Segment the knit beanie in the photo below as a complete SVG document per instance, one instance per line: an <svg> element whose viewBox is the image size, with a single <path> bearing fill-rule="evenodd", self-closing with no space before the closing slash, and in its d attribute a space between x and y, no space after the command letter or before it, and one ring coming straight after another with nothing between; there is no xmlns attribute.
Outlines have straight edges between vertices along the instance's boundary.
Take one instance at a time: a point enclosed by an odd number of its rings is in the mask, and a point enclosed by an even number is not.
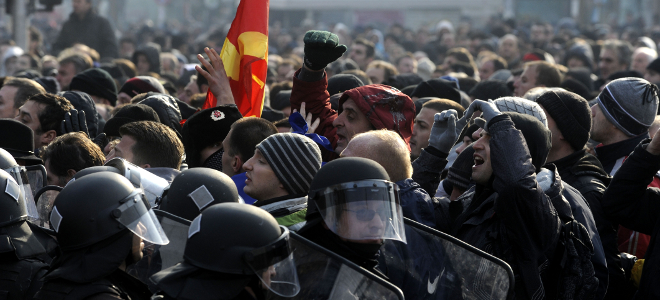
<svg viewBox="0 0 660 300"><path fill-rule="evenodd" d="M359 87L364 86L364 83L356 76L352 74L336 74L328 79L328 85L327 89L329 94L332 95L339 93L342 93L348 90Z"/></svg>
<svg viewBox="0 0 660 300"><path fill-rule="evenodd" d="M636 136L646 132L653 122L657 112L659 99L657 86L643 79L639 78L628 77L615 80L606 85L597 98L597 102L605 117L613 124L628 136Z"/></svg>
<svg viewBox="0 0 660 300"><path fill-rule="evenodd" d="M117 100L117 88L114 80L109 73L102 69L97 68L93 68L84 71L76 75L72 80L70 84L70 90L76 90L84 92L90 95L104 98L110 101L111 105L115 107Z"/></svg>
<svg viewBox="0 0 660 300"><path fill-rule="evenodd" d="M156 78L149 76L137 76L126 81L118 93L124 92L131 97L134 97L139 94L150 92L155 92L164 94L168 94L162 85Z"/></svg>
<svg viewBox="0 0 660 300"><path fill-rule="evenodd" d="M660 73L660 58L656 58L658 59L653 60L647 67L648 70L652 70L656 72L656 73Z"/></svg>
<svg viewBox="0 0 660 300"><path fill-rule="evenodd" d="M538 119L546 128L548 127L547 122L546 116L542 108L536 103L532 101L525 99L517 97L503 97L493 101L501 112L516 112L532 116Z"/></svg>
<svg viewBox="0 0 660 300"><path fill-rule="evenodd" d="M565 91L548 91L540 96L537 101L554 120L559 130L570 145L576 150L582 150L588 141L591 128L591 113L588 102L582 97L574 93Z"/></svg>
<svg viewBox="0 0 660 300"><path fill-rule="evenodd" d="M460 104L461 96L459 92L456 88L452 86L452 83L447 80L441 79L433 79L420 83L412 93L412 97L416 97L420 98L427 97L432 97L448 99L456 102Z"/></svg>
<svg viewBox="0 0 660 300"><path fill-rule="evenodd" d="M129 104L124 106L111 118L107 122L103 130L104 133L108 136L120 136L119 132L119 128L125 124L140 121L151 121L160 122L159 116L154 109L146 105L140 104Z"/></svg>
<svg viewBox="0 0 660 300"><path fill-rule="evenodd" d="M486 80L478 83L469 91L468 95L476 99L482 100L497 99L503 97L513 96L513 92L509 89L505 82L496 80Z"/></svg>
<svg viewBox="0 0 660 300"><path fill-rule="evenodd" d="M474 160L473 155L475 152L471 144L463 150L457 157L453 164L448 170L447 177L446 179L456 187L466 191L470 184L472 169L473 164L474 166Z"/></svg>
<svg viewBox="0 0 660 300"><path fill-rule="evenodd" d="M319 148L313 140L301 134L289 133L280 133L269 136L256 147L264 157L281 183L290 195L304 194L308 192L313 178L321 167L321 153Z"/></svg>

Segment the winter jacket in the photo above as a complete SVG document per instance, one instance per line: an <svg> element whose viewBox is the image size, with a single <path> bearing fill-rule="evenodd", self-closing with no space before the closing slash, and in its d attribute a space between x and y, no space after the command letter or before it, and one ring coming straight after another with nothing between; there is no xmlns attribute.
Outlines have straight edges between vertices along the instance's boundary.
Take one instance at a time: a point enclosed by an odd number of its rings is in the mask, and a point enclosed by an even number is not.
<svg viewBox="0 0 660 300"><path fill-rule="evenodd" d="M456 210L440 205L436 208L436 220L456 220L452 223L438 222L438 229L454 236L484 251L502 259L511 265L514 272L516 285L515 290L517 299L542 299L545 293L543 284L541 280L540 267L548 262L556 246L559 236L561 222L548 196L539 188L535 175L535 168L521 132L515 128L509 116L502 115L491 119L488 129L491 136L490 145L490 156L493 172L491 183L487 186L479 185L467 191L454 203L462 203L463 208L454 219Z"/></svg>
<svg viewBox="0 0 660 300"><path fill-rule="evenodd" d="M261 208L267 211L277 220L278 224L285 226L292 231L297 231L304 226L306 222L305 217L307 210L307 195L287 195L284 196L262 201L256 201L253 205Z"/></svg>
<svg viewBox="0 0 660 300"><path fill-rule="evenodd" d="M647 186L656 179L655 174L660 168L660 156L650 154L646 149L649 139L641 143L622 165L612 180L602 199L603 209L608 217L626 227L651 236L650 244L646 252L640 285L636 299L660 299L660 256L660 250L655 248L660 246L658 238L660 231L660 190Z"/></svg>
<svg viewBox="0 0 660 300"><path fill-rule="evenodd" d="M333 149L336 148L338 138L336 134L338 130L333 126L333 122L337 117L339 113L331 108L330 96L327 90L328 83L327 76L324 71L322 77L312 81L308 81L300 79L301 69L294 74L293 83L293 87L290 98L291 108L292 112L295 109L299 111L302 103L306 102L306 113L312 113L313 119L320 118L320 123L315 132L315 133L326 137L330 142ZM338 157L336 153L327 150L321 147L323 161L327 162Z"/></svg>
<svg viewBox="0 0 660 300"><path fill-rule="evenodd" d="M247 174L244 172L239 174L238 174L231 177L231 178L234 182L236 185L239 196L244 202L246 204L252 204L256 202L256 200L246 194L245 193L243 189L246 186L245 181L247 178L245 174Z"/></svg>
<svg viewBox="0 0 660 300"><path fill-rule="evenodd" d="M443 170L448 163L447 159L447 154L430 146L423 149L418 158L412 163L413 171L412 179L417 183L430 195L435 195L441 179L441 174ZM450 190L448 194L452 194Z"/></svg>
<svg viewBox="0 0 660 300"><path fill-rule="evenodd" d="M65 49L79 43L89 46L99 52L101 58L114 58L118 57L118 46L116 37L113 29L109 21L103 17L90 10L82 19L74 13L71 13L68 20L64 24L53 46L53 53L56 54Z"/></svg>
<svg viewBox="0 0 660 300"><path fill-rule="evenodd" d="M434 204L430 195L424 190L413 180L413 179L409 178L396 182L399 188L399 193L400 201L403 213L403 216L417 222L432 228L435 227Z"/></svg>
<svg viewBox="0 0 660 300"><path fill-rule="evenodd" d="M605 170L610 176L614 176L628 156L642 140L648 138L648 133L646 133L623 141L608 145L598 145L595 149L597 157L602 164ZM619 251L629 253L640 258L644 257L646 251L650 241L650 236L631 230L619 225L617 242ZM660 187L660 178L656 175L653 180L648 187Z"/></svg>
<svg viewBox="0 0 660 300"><path fill-rule="evenodd" d="M606 295L606 299L622 299L626 297L620 294L628 284L623 270L621 264L617 242L617 229L618 225L612 222L606 217L602 207L602 197L611 179L603 168L599 160L594 156L588 153L583 149L552 163L556 166L563 181L574 187L580 192L587 202L593 215L603 248L607 265L609 276L609 280L608 291Z"/></svg>

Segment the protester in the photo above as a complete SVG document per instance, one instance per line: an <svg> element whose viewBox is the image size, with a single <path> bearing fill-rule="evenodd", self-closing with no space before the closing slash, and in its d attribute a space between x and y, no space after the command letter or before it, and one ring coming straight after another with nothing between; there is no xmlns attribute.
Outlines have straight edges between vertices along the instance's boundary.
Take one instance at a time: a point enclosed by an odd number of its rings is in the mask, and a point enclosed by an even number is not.
<svg viewBox="0 0 660 300"><path fill-rule="evenodd" d="M32 129L34 133L34 144L37 149L46 146L58 136L62 134L61 129L61 123L64 118L66 113L74 108L68 100L60 96L44 93L31 96L19 109L19 114L14 118Z"/></svg>
<svg viewBox="0 0 660 300"><path fill-rule="evenodd" d="M74 76L68 88L72 91L80 91L86 93L91 96L95 103L99 103L111 106L112 107L116 106L117 102L117 87L111 75L102 69L97 68L86 70Z"/></svg>
<svg viewBox="0 0 660 300"><path fill-rule="evenodd" d="M541 61L531 62L525 64L525 67L523 72L519 79L514 82L514 96L521 97L530 89L536 87L557 87L561 84L562 76L559 70L553 65L547 62Z"/></svg>
<svg viewBox="0 0 660 300"><path fill-rule="evenodd" d="M90 167L103 165L105 158L100 148L90 140L87 136L79 132L74 133L68 133L57 137L40 154L46 168L48 179L48 185L55 185L64 187L78 171Z"/></svg>
<svg viewBox="0 0 660 300"><path fill-rule="evenodd" d="M421 109L415 118L412 135L410 141L410 156L413 161L421 154L422 149L428 147L428 141L435 114L436 114L449 109L457 110L459 118L463 116L464 108L457 103L453 101L445 99L434 99L428 101L423 104Z"/></svg>
<svg viewBox="0 0 660 300"><path fill-rule="evenodd" d="M69 86L73 78L78 74L88 69L92 68L93 62L91 58L87 55L83 53L74 53L59 60L59 64L58 71L56 77L58 83L61 89L65 91L69 89Z"/></svg>
<svg viewBox="0 0 660 300"><path fill-rule="evenodd" d="M614 176L628 156L641 141L648 138L648 129L654 121L658 107L658 95L656 86L641 78L622 78L610 82L603 90L597 98L597 103L592 106L592 119L591 138L600 143L594 149L597 157L602 164L605 170L610 176ZM623 228L619 228L618 235L618 247L620 252L626 252L638 257L644 257L650 241L650 236L646 235ZM656 177L648 186L654 187L660 187L660 178Z"/></svg>
<svg viewBox="0 0 660 300"><path fill-rule="evenodd" d="M307 192L314 176L321 167L321 151L314 141L303 135L292 133L277 133L268 137L257 145L253 156L242 165L247 179L243 189L246 194L257 201L253 204L267 211L273 215L279 224L287 227L292 231L297 231L305 225L305 217L307 210Z"/></svg>
<svg viewBox="0 0 660 300"><path fill-rule="evenodd" d="M0 91L0 118L13 118L17 116L19 112L19 108L32 96L37 94L46 93L43 87L42 87L34 81L22 78L10 78L5 79Z"/></svg>

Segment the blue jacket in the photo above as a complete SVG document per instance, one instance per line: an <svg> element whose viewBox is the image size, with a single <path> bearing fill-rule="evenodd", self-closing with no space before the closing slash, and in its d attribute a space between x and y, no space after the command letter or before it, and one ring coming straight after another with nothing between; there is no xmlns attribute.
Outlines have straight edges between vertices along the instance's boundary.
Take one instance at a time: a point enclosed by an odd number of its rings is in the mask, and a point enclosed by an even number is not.
<svg viewBox="0 0 660 300"><path fill-rule="evenodd" d="M409 178L396 182L399 188L399 194L404 218L405 217L422 224L434 228L435 226L434 205L433 201L427 192L418 185L413 179Z"/></svg>
<svg viewBox="0 0 660 300"><path fill-rule="evenodd" d="M238 192L239 196L242 198L246 205L247 204L252 205L252 204L257 201L246 194L245 194L243 190L245 186L245 181L247 178L244 171L244 173L238 174L231 177L231 178L234 182L236 185Z"/></svg>

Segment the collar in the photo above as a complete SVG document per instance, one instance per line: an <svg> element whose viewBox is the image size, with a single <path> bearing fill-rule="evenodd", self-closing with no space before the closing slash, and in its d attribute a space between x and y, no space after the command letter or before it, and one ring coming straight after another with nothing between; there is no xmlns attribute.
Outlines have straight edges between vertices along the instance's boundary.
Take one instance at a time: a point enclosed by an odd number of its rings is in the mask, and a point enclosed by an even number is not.
<svg viewBox="0 0 660 300"><path fill-rule="evenodd" d="M307 204L307 194L297 194L295 195L287 195L274 198L266 200L260 201L255 202L253 205L261 208L268 211L283 207L291 206L296 205Z"/></svg>
<svg viewBox="0 0 660 300"><path fill-rule="evenodd" d="M555 165L556 166L558 170L564 170L564 169L572 167L574 165L585 155L586 149L582 149L562 158L551 163Z"/></svg>
<svg viewBox="0 0 660 300"><path fill-rule="evenodd" d="M608 145L603 145L601 144L596 147L595 150L597 157L603 165L613 164L616 160L629 155L641 141L649 137L648 132L647 132L640 135L615 143Z"/></svg>

